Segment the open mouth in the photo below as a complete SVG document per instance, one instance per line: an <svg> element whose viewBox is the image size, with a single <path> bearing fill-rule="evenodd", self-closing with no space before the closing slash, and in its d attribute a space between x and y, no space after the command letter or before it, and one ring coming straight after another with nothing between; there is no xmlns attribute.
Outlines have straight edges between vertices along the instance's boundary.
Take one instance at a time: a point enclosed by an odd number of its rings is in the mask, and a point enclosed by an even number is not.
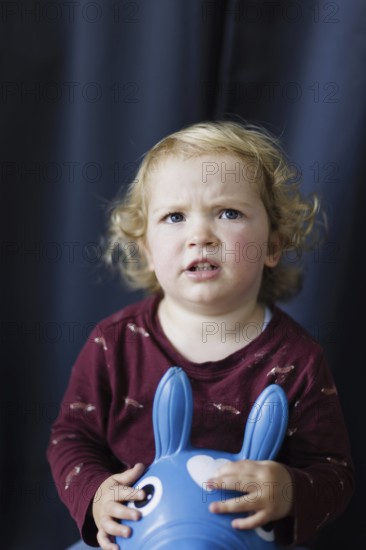
<svg viewBox="0 0 366 550"><path fill-rule="evenodd" d="M218 267L213 265L206 262L201 262L203 263L198 263L194 265L189 268L189 271L210 271L218 269Z"/></svg>

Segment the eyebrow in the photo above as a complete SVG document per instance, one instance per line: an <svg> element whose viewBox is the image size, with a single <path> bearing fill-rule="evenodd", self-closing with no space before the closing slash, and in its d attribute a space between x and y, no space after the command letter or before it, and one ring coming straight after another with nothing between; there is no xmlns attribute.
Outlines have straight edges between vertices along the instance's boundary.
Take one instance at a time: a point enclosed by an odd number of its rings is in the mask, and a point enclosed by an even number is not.
<svg viewBox="0 0 366 550"><path fill-rule="evenodd" d="M232 197L232 198L226 197L228 198L220 199L220 202L213 202L207 206L210 208L230 208L235 209L240 208L252 208L255 206L247 202L241 201L236 198ZM152 211L152 215L161 212L168 212L166 211L173 212L187 209L187 205L183 203L180 204L174 203L164 205L156 208ZM233 203L232 207L227 205Z"/></svg>
<svg viewBox="0 0 366 550"><path fill-rule="evenodd" d="M170 205L168 204L164 206L160 206L156 208L152 211L152 214L169 211L171 212L174 211L184 210L186 207L187 206L183 204L177 205L172 204Z"/></svg>

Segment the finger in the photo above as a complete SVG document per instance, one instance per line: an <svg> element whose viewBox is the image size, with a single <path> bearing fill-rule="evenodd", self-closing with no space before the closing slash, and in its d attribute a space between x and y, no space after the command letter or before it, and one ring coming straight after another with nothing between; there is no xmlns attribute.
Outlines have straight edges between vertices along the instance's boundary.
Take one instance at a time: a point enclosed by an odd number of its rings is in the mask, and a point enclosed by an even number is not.
<svg viewBox="0 0 366 550"><path fill-rule="evenodd" d="M126 506L116 502L111 501L106 504L104 509L106 517L117 518L115 519L136 521L140 519L141 515L140 511Z"/></svg>
<svg viewBox="0 0 366 550"><path fill-rule="evenodd" d="M102 529L100 529L97 534L97 540L102 550L119 550L118 545L114 544L110 539L106 532Z"/></svg>
<svg viewBox="0 0 366 550"><path fill-rule="evenodd" d="M249 461L240 461L229 466L224 466L221 471L224 472L207 481L208 485L214 483L223 488L245 492L249 492L255 490L251 484L255 486L260 487L269 483L275 482L276 478L273 473L273 464L269 461L256 462L247 460Z"/></svg>
<svg viewBox="0 0 366 550"><path fill-rule="evenodd" d="M254 474L270 461L256 461L245 459L246 460L233 461L229 461L219 468L216 473L216 477L220 477L226 475L240 475L244 474L249 475L251 474L256 475Z"/></svg>
<svg viewBox="0 0 366 550"><path fill-rule="evenodd" d="M244 518L237 518L233 520L231 524L233 528L241 530L250 529L255 529L264 525L268 522L267 516L265 512L261 510Z"/></svg>
<svg viewBox="0 0 366 550"><path fill-rule="evenodd" d="M104 516L100 524L101 525L100 530L104 532L108 536L114 536L129 537L131 533L131 529L126 525L121 524L116 521L110 516Z"/></svg>
<svg viewBox="0 0 366 550"><path fill-rule="evenodd" d="M206 488L209 490L217 489L222 490L230 490L239 492L244 493L256 493L263 489L257 477L247 476L243 477L233 476L225 476L211 480L206 483Z"/></svg>
<svg viewBox="0 0 366 550"><path fill-rule="evenodd" d="M114 474L113 477L117 482L123 485L128 485L133 483L142 475L145 470L145 466L141 463L137 463L133 468L117 474Z"/></svg>
<svg viewBox="0 0 366 550"><path fill-rule="evenodd" d="M219 476L218 475L207 480L206 484L209 486L213 485L220 488L225 489L225 488L234 490L238 490L237 487L241 487L247 483L253 482L257 481L258 477L257 472L235 471L229 473L225 473Z"/></svg>
<svg viewBox="0 0 366 550"><path fill-rule="evenodd" d="M144 491L139 489L139 487L134 487L122 485L116 485L110 488L114 493L114 497L112 501L117 502L129 501L138 500L145 500L146 496Z"/></svg>
<svg viewBox="0 0 366 550"><path fill-rule="evenodd" d="M239 470L241 466L241 462L245 462L243 461L235 461L237 462L232 461L228 461L216 471L216 473L215 477L221 477L221 476L229 474L229 475L234 473L238 471Z"/></svg>
<svg viewBox="0 0 366 550"><path fill-rule="evenodd" d="M255 469L258 467L259 461L254 461L245 459L245 460L232 461L228 461L217 470L216 476L229 475L234 475L240 472L245 472L249 471L254 468Z"/></svg>
<svg viewBox="0 0 366 550"><path fill-rule="evenodd" d="M257 510L262 509L260 498L256 498L251 495L243 494L234 498L218 501L212 502L209 507L209 510L214 513L229 513L256 512Z"/></svg>

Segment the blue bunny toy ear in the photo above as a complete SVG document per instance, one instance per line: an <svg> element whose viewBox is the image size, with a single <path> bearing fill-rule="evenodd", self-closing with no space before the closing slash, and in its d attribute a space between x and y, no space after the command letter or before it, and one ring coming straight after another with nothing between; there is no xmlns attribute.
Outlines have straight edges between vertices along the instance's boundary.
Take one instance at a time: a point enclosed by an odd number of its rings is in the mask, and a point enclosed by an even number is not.
<svg viewBox="0 0 366 550"><path fill-rule="evenodd" d="M187 376L181 368L177 367L171 367L165 374L161 380L156 391L153 407L153 422L156 452L155 460L164 456L179 452L188 447L192 422L192 414L193 404L191 387Z"/></svg>
<svg viewBox="0 0 366 550"><path fill-rule="evenodd" d="M285 393L280 386L274 384L269 386L262 392L252 408L246 425L242 450L237 456L242 459L261 460L269 460L274 459L278 452L283 441L286 432L288 420L288 401Z"/></svg>

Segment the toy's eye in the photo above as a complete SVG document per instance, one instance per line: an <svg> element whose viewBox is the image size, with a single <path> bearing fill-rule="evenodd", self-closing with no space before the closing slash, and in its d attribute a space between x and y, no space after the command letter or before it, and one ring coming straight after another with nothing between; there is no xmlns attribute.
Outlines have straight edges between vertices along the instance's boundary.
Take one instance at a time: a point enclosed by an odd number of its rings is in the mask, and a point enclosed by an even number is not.
<svg viewBox="0 0 366 550"><path fill-rule="evenodd" d="M268 542L276 540L275 539L274 532L272 529L272 525L267 525L269 526L260 527L256 528L255 531L260 538L261 539Z"/></svg>
<svg viewBox="0 0 366 550"><path fill-rule="evenodd" d="M142 480L141 481L136 488L143 490L145 492L146 498L141 501L131 501L128 503L128 507L136 509L140 511L143 517L150 514L156 507L159 503L162 497L163 491L163 487L160 479L154 476L150 476Z"/></svg>
<svg viewBox="0 0 366 550"><path fill-rule="evenodd" d="M151 501L153 497L155 492L155 487L151 484L147 484L149 485L144 485L143 489L146 495L145 499L141 501L135 501L135 507L139 509L147 506L147 504Z"/></svg>

